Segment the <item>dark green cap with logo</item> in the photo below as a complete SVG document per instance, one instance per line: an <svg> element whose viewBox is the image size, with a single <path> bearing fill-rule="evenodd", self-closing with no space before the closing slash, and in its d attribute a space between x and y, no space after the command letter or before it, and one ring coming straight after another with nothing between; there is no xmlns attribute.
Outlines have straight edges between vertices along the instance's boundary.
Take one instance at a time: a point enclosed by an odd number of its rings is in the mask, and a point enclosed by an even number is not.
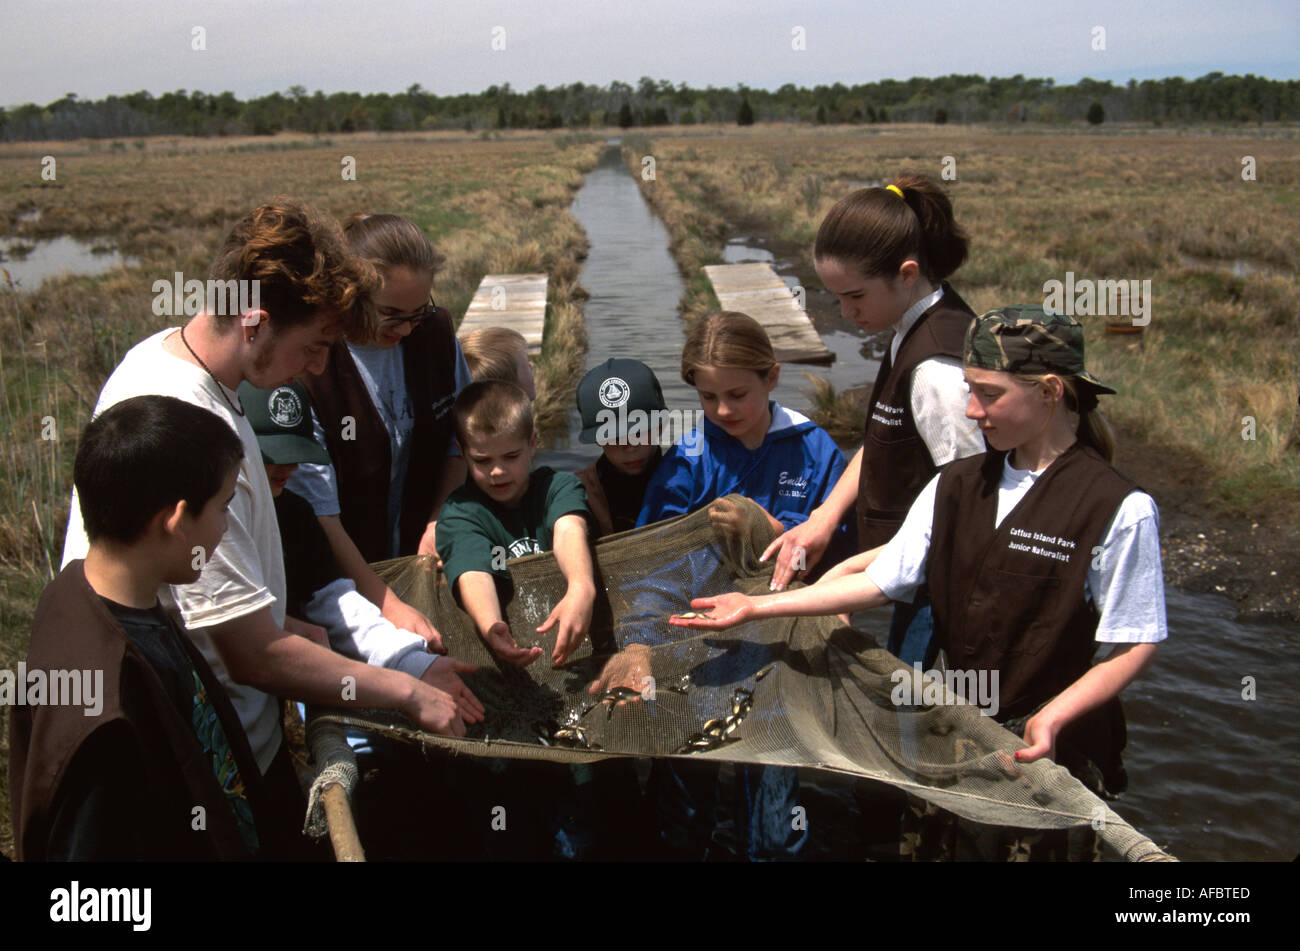
<svg viewBox="0 0 1300 951"><path fill-rule="evenodd" d="M327 452L313 438L309 398L304 387L296 382L271 389L259 389L244 381L238 391L242 406L257 438L265 462L272 464L318 463L327 465L331 461Z"/></svg>
<svg viewBox="0 0 1300 951"><path fill-rule="evenodd" d="M666 409L660 383L651 369L642 362L630 359L611 358L587 372L577 387L577 402L583 426L579 439L583 443L594 443L601 428L601 412L630 412L636 410L647 412Z"/></svg>
<svg viewBox="0 0 1300 951"><path fill-rule="evenodd" d="M965 365L977 368L1023 374L1052 374L1075 377L1103 393L1114 394L1115 390L1102 383L1085 370L1083 327L1072 316L1047 313L1041 305L1017 305L992 310L974 319L968 328L965 341Z"/></svg>

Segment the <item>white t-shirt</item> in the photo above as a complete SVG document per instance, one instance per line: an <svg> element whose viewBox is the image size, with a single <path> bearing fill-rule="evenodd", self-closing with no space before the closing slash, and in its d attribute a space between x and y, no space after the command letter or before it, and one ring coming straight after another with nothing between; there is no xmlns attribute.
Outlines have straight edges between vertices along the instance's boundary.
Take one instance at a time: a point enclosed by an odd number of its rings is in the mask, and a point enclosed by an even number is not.
<svg viewBox="0 0 1300 951"><path fill-rule="evenodd" d="M970 396L962 361L949 356L935 356L922 361L913 369L910 385L910 406L914 423L936 466L941 467L951 461L986 451L986 445L976 423L964 416ZM891 341L891 362L896 360L904 338L922 315L942 299L943 291L942 286L908 308L895 327L895 335Z"/></svg>
<svg viewBox="0 0 1300 951"><path fill-rule="evenodd" d="M1099 559L1091 560L1085 584L1085 596L1097 606L1100 617L1095 640L1108 643L1154 643L1166 639L1167 632L1156 505L1148 494L1134 489L1121 501L1104 535ZM891 600L911 602L925 578L939 475L935 476L919 494L901 527L865 573ZM1037 472L1012 468L1008 453L998 489L997 528L1046 468Z"/></svg>
<svg viewBox="0 0 1300 951"><path fill-rule="evenodd" d="M205 629L270 606L276 624L283 626L286 585L281 541L272 497L256 436L246 418L235 414L221 395L221 389L239 407L238 394L216 382L205 370L164 351L161 343L177 329L172 327L142 341L128 352L102 388L93 416L134 395L170 395L211 411L228 422L241 438L244 451L234 497L230 505L227 531L195 583L163 587L159 593L163 602L177 606L188 634L226 689L243 726L260 769L266 772L280 747L281 735L278 700L259 690L233 681ZM86 555L89 546L84 531L78 499L74 490L65 540L63 564Z"/></svg>

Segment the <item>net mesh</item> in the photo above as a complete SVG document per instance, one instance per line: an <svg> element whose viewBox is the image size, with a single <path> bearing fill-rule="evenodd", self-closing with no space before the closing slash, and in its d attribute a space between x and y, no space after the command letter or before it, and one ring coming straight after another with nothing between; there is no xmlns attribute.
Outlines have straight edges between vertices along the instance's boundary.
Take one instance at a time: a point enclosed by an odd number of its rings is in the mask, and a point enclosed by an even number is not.
<svg viewBox="0 0 1300 951"><path fill-rule="evenodd" d="M460 739L423 732L400 714L383 711L312 711L314 724L358 727L454 754L577 762L616 756L673 756L818 768L890 784L979 823L1037 829L1063 828L1090 822L1130 861L1165 857L1064 769L1046 760L1020 765L1010 756L1023 742L943 689L943 703L895 704L898 670L914 675L870 637L829 617L773 619L747 623L723 632L699 632L668 625L668 616L687 610L691 598L732 591L766 593L773 565L757 560L774 535L762 509L738 496L729 496L693 514L601 540L593 547L597 596L591 635L562 667L550 662L556 632L534 634L567 589L553 554L532 555L508 563L515 593L505 606L506 619L519 646L542 645L544 656L524 669L499 662L489 653L428 557L399 558L374 566L399 596L434 620L449 654L480 666L464 679L487 709L485 720ZM601 702L587 688L603 671L617 673L628 703ZM932 700L916 685L912 700Z"/></svg>

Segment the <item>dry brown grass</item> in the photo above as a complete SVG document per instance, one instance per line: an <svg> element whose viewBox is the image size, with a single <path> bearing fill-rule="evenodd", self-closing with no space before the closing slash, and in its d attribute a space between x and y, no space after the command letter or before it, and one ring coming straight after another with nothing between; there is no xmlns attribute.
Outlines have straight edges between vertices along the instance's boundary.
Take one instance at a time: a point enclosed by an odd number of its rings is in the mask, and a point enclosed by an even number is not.
<svg viewBox="0 0 1300 951"><path fill-rule="evenodd" d="M27 144L0 149L0 231L32 240L62 234L110 239L138 263L98 278L63 277L24 294L0 286L0 326L5 336L0 362L0 408L7 433L4 490L0 495L0 564L45 571L61 544L72 448L104 379L132 343L177 320L152 314L152 282L179 272L204 277L213 251L237 217L273 194L290 194L340 216L359 210L390 210L405 214L425 228L449 262L435 283L435 296L456 315L462 314L484 273L545 270L561 294L551 298L566 327L556 339L563 346L581 339L581 307L570 297L586 246L585 235L566 209L572 194L601 151L597 144L557 149L553 135L517 134L490 141L454 134L379 137L371 134L323 140L302 136L239 140L148 140L143 151L104 152L91 143ZM42 182L40 155L56 155L57 180ZM59 439L41 439L42 419L54 418ZM343 157L355 158L356 181L341 176ZM40 210L40 220L20 220L25 211Z"/></svg>

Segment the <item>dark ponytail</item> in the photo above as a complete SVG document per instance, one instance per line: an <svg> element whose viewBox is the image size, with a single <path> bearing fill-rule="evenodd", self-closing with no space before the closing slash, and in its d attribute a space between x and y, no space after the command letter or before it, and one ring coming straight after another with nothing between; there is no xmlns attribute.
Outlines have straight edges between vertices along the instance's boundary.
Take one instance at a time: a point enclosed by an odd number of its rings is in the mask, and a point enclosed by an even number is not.
<svg viewBox="0 0 1300 951"><path fill-rule="evenodd" d="M923 275L934 284L940 283L959 268L967 257L969 238L955 220L949 199L939 184L929 177L917 174L903 174L896 177L890 187L859 189L838 202L827 215L819 229L814 249L814 259L834 259L854 268L867 277L895 277L904 259L916 259Z"/></svg>

